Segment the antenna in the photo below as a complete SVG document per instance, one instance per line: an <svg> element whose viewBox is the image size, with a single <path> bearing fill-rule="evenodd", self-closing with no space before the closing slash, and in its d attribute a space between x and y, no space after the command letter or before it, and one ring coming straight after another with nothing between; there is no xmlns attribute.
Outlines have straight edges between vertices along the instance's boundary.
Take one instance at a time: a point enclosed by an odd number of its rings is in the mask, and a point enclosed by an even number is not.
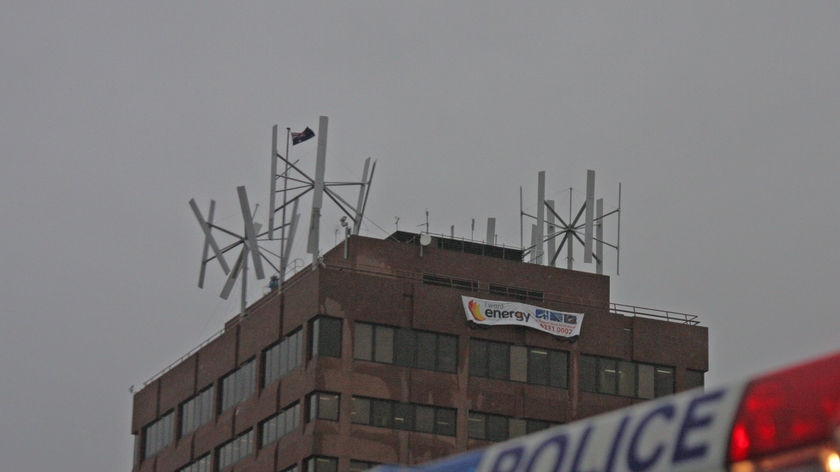
<svg viewBox="0 0 840 472"><path fill-rule="evenodd" d="M261 252L258 241L261 225L254 222L245 186L238 186L237 192L243 219L243 233L239 234L214 224L213 219L215 208L215 201L211 200L207 219L204 219L194 199L189 200L189 204L199 223L205 236L198 286L203 289L207 264L214 259L218 260L220 266L227 277L223 288L220 294L221 298L228 299L237 279L241 278L241 313L244 317L247 300L247 281L248 259L252 261L256 278L261 280L265 278ZM213 234L214 229L234 238L234 241L223 248L219 247ZM224 258L224 254L238 247L242 247L233 268L230 268ZM208 258L208 253L211 248L214 255Z"/></svg>
<svg viewBox="0 0 840 472"><path fill-rule="evenodd" d="M542 254L544 243L548 242L548 255L546 263L551 266L555 266L558 258L565 247L568 270L574 268L574 247L577 243L583 247L583 263L595 262L597 274L603 273L603 246L606 245L616 250L616 272L618 276L620 240L621 184L619 183L618 208L605 214L603 208L603 199L595 199L595 170L587 170L585 201L574 214L573 189L569 188L569 213L566 220L557 213L554 200L545 200L545 171L538 172L537 199L537 215L527 214L522 206L522 187L520 187L520 234L522 234L525 216L534 221L531 227L531 244L528 248L522 247L532 263L543 264ZM614 245L605 241L603 235L603 223L605 218L613 214L617 214L618 224L617 241ZM554 242L559 238L559 245ZM547 226L547 232L543 229Z"/></svg>

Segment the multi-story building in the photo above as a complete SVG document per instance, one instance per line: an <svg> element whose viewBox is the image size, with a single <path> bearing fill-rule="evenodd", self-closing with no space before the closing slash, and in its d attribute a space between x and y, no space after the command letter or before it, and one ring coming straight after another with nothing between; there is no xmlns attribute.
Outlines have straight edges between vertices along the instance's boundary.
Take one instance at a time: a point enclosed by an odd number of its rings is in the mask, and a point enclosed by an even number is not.
<svg viewBox="0 0 840 472"><path fill-rule="evenodd" d="M149 382L135 394L132 427L136 442L133 471L284 471L329 472L362 470L379 463L419 463L700 385L708 365L708 334L694 316L612 304L608 276L524 263L521 250L435 237L420 242L418 235L398 232L384 241L355 235L323 256L322 263L303 270L249 307L246 315L229 320L223 331ZM559 316L575 330L553 335L525 324L487 325L476 321L493 315L494 305L498 321L517 322L519 318ZM473 315L468 301L485 304Z"/></svg>

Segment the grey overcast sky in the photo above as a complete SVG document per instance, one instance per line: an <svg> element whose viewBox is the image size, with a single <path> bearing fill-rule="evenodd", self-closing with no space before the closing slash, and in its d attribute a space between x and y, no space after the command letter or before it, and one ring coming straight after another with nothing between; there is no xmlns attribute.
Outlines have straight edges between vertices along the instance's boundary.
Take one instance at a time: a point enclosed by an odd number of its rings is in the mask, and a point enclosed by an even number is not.
<svg viewBox="0 0 840 472"><path fill-rule="evenodd" d="M223 282L219 268L212 266L206 290L196 286L203 237L186 202L195 197L204 211L215 198L217 222L236 229L241 223L235 188L245 184L263 222L268 201L270 126L316 129L319 115L330 116L327 180L357 180L368 155L378 161L363 234L382 238L395 228L416 231L430 212L431 232L469 237L474 217L479 240L488 216L496 216L500 243L519 246L519 187L533 212L538 171L546 170L549 196L562 208L570 194L582 199L587 168L597 171L597 193L614 209L622 182L621 274L611 278L612 301L697 314L710 333L710 367L706 384L716 384L837 349L840 211L840 162L840 3L827 1L582 2L534 1L137 2L5 0L0 18L0 374L0 453L5 471L117 471L132 467L131 386L140 384L217 331L239 309L235 294L227 303L217 296ZM337 216L324 211L322 250L334 244ZM305 169L314 169L314 140L293 149ZM607 272L615 275L615 253L608 251ZM607 225L607 239L616 237L614 219Z"/></svg>

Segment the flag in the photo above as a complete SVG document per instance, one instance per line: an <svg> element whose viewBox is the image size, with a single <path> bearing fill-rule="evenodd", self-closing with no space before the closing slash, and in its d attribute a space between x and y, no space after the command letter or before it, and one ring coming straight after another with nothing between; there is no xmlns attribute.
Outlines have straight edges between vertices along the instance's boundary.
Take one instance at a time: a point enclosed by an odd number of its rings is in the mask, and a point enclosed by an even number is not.
<svg viewBox="0 0 840 472"><path fill-rule="evenodd" d="M308 126L301 132L291 132L293 146L305 141L315 136L315 134Z"/></svg>

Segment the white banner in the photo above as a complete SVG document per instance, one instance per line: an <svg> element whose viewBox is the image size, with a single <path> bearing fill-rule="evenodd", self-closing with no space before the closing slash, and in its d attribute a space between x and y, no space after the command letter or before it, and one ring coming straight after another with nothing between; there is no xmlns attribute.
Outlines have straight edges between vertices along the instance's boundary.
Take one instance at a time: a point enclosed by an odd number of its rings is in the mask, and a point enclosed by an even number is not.
<svg viewBox="0 0 840 472"><path fill-rule="evenodd" d="M516 302L494 301L462 296L462 300L467 320L482 325L520 325L539 330L555 336L570 337L579 335L583 317L582 313L561 312Z"/></svg>

